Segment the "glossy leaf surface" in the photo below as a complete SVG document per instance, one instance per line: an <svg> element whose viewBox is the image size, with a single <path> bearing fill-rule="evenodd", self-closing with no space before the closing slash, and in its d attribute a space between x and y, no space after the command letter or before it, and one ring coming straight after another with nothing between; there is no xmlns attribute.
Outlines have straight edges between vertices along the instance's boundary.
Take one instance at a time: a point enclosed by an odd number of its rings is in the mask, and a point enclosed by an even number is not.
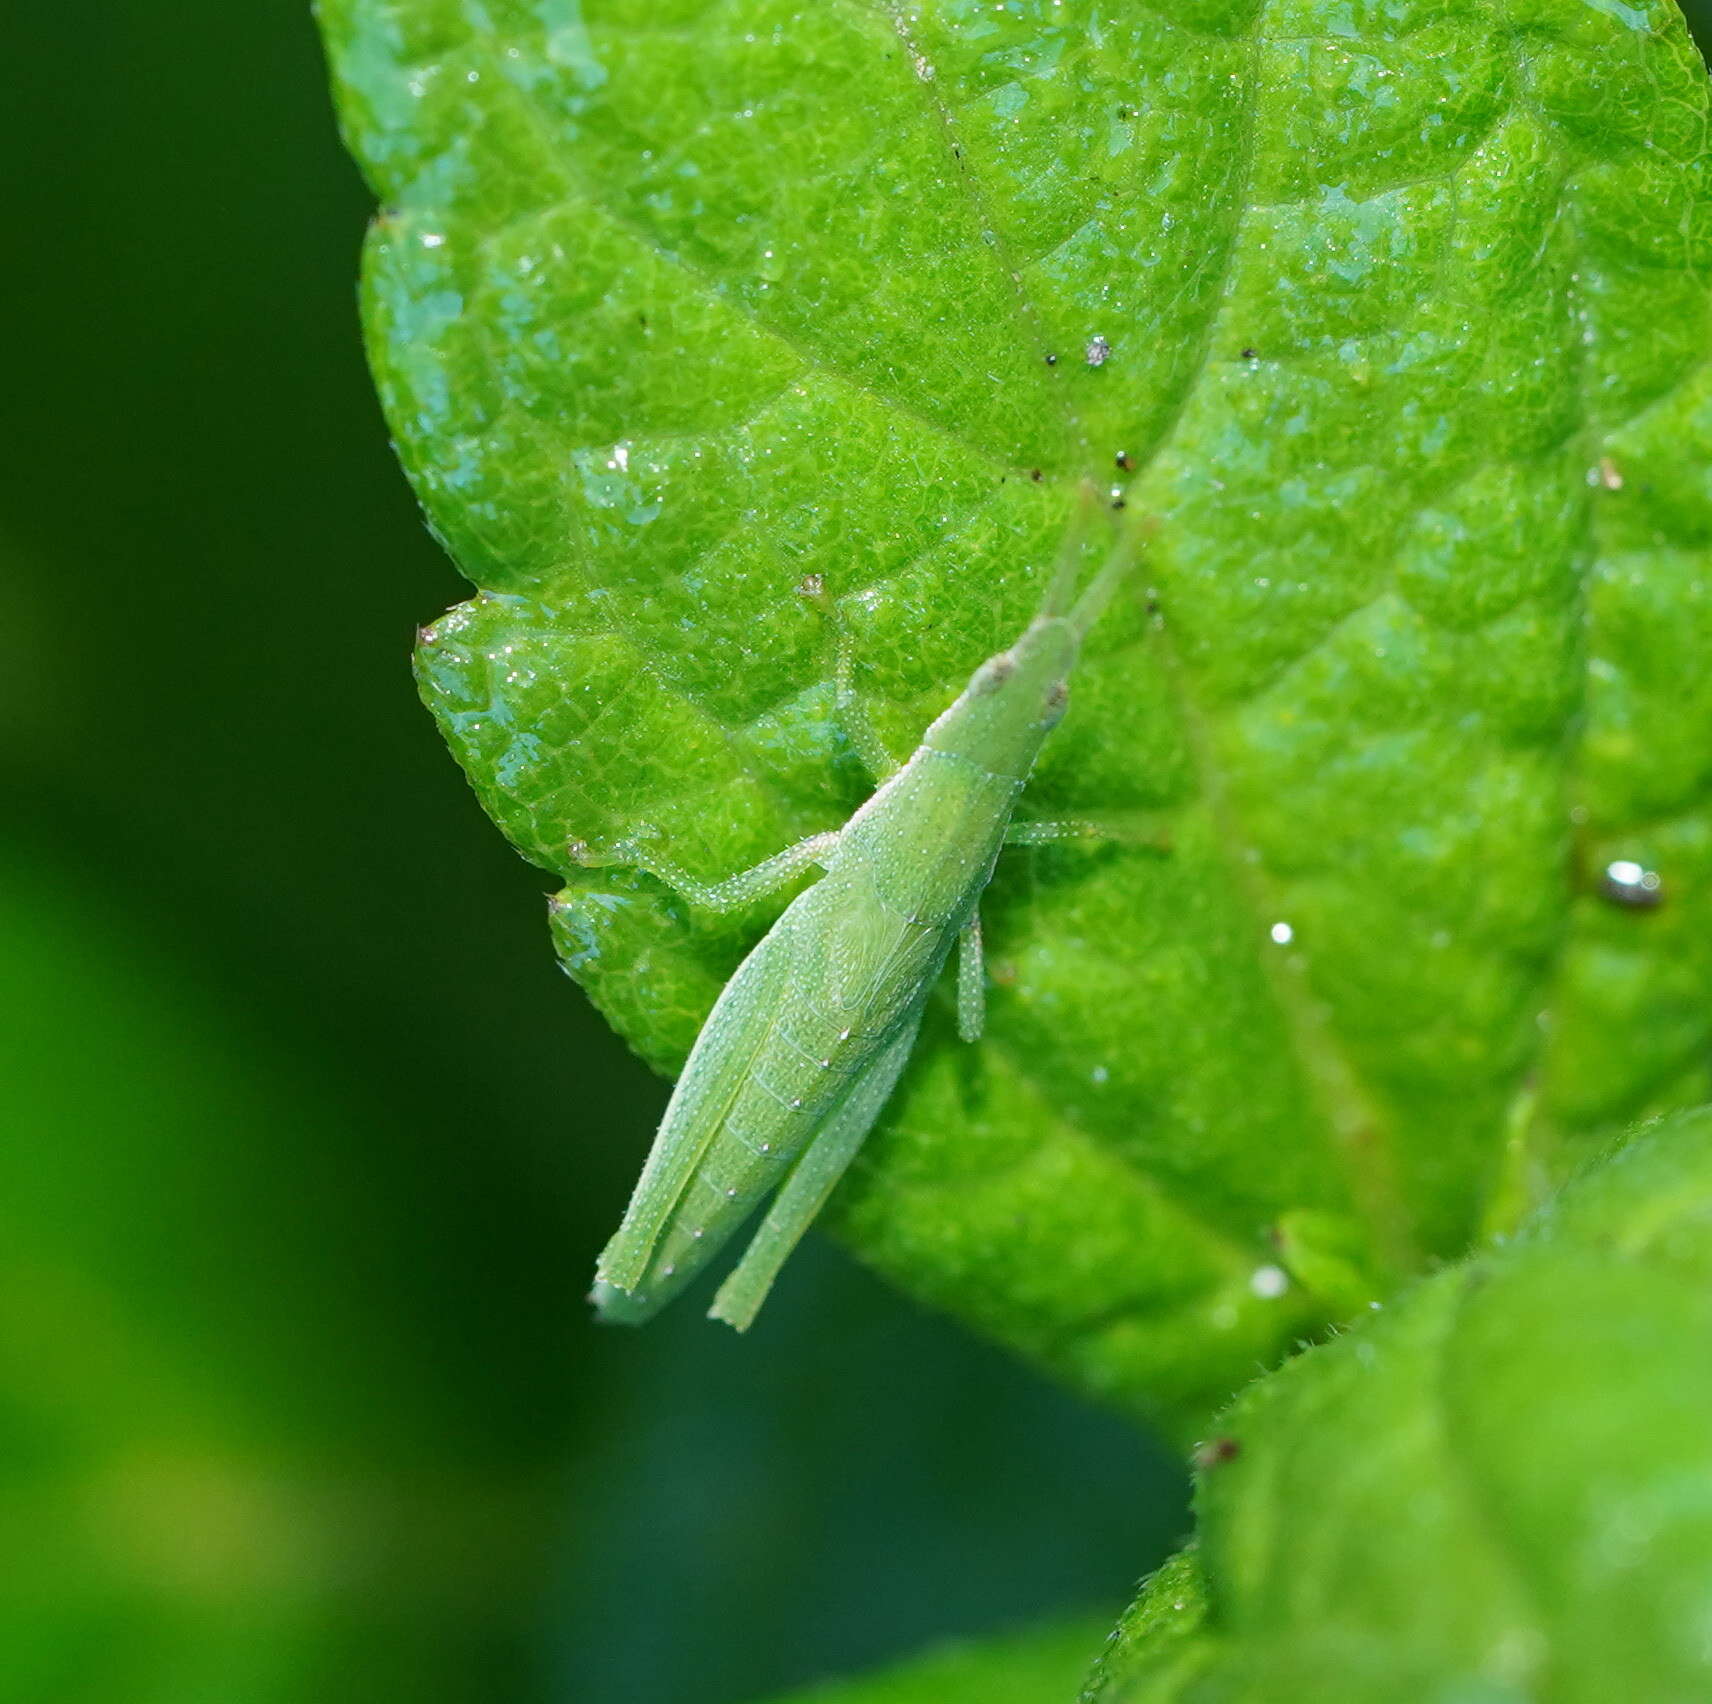
<svg viewBox="0 0 1712 1704"><path fill-rule="evenodd" d="M833 1207L842 1234L877 1267L1102 1396L1189 1424L1297 1337L1520 1211L1594 1134L1639 1113L1702 1100L1712 1005L1712 689L1700 661L1711 638L1705 75L1669 5L1388 0L1198 0L1163 11L1044 0L707 4L682 0L325 0L322 9L349 137L385 207L366 256L370 352L401 454L434 525L481 593L423 633L422 688L485 806L523 853L567 882L557 941L567 967L645 1058L675 1070L720 986L774 913L714 920L638 873L582 870L567 849L651 828L697 874L717 878L847 817L867 785L831 709L831 635L800 584L820 575L855 637L864 702L899 751L1031 613L1082 475L1108 479L1159 520L1150 587L1100 628L1022 811L1168 827L1169 852L1125 841L1009 856L985 907L993 985L987 1039L959 1047L943 1001L894 1102ZM1616 860L1658 875L1660 906L1601 880Z"/></svg>

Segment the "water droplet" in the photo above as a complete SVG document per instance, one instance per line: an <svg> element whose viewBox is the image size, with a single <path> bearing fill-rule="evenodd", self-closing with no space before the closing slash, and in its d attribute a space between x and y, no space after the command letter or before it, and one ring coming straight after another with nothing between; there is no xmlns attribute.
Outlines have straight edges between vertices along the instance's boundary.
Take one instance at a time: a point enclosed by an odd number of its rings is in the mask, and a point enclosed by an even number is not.
<svg viewBox="0 0 1712 1704"><path fill-rule="evenodd" d="M1284 921L1280 921L1273 924L1269 931L1270 939L1275 943L1281 945L1290 944L1294 938L1293 926L1289 923Z"/></svg>
<svg viewBox="0 0 1712 1704"><path fill-rule="evenodd" d="M1633 860L1617 859L1607 864L1602 876L1601 889L1605 897L1614 903L1632 909L1651 909L1662 903L1664 896L1662 880L1658 873Z"/></svg>
<svg viewBox="0 0 1712 1704"><path fill-rule="evenodd" d="M1249 1280L1249 1288L1256 1297L1263 1299L1275 1299L1285 1293L1289 1286L1289 1276L1282 1267L1268 1264L1255 1269Z"/></svg>
<svg viewBox="0 0 1712 1704"><path fill-rule="evenodd" d="M1109 1078L1109 1069L1102 1065L1093 1068L1090 1073L1091 1081L1096 1084L1105 1084Z"/></svg>

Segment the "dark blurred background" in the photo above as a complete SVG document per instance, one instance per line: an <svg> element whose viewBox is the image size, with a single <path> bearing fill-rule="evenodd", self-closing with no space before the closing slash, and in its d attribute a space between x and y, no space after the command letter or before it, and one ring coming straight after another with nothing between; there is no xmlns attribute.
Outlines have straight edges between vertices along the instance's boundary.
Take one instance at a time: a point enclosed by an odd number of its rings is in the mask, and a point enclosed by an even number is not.
<svg viewBox="0 0 1712 1704"><path fill-rule="evenodd" d="M369 199L339 148L306 0L65 0L8 8L0 100L10 259L0 278L7 361L0 396L0 742L11 804L0 830L0 1501L15 1547L0 1584L0 1697L113 1704L480 1700L724 1704L1074 1605L1112 1610L1185 1525L1179 1470L1152 1446L883 1289L817 1238L746 1341L684 1309L640 1333L597 1333L580 1300L597 1246L614 1225L665 1096L553 966L538 877L488 827L413 696L406 659L414 626L464 595L393 466L359 352L353 281Z"/></svg>

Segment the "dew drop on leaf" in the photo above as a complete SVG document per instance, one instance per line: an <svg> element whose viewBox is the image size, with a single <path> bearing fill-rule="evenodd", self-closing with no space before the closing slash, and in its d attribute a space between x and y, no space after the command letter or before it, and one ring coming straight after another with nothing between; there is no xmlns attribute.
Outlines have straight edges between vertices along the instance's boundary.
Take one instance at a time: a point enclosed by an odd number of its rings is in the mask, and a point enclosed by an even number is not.
<svg viewBox="0 0 1712 1704"><path fill-rule="evenodd" d="M1614 904L1631 909L1651 909L1661 904L1664 897L1662 880L1659 874L1635 860L1619 859L1609 862L1602 873L1601 890L1604 896Z"/></svg>

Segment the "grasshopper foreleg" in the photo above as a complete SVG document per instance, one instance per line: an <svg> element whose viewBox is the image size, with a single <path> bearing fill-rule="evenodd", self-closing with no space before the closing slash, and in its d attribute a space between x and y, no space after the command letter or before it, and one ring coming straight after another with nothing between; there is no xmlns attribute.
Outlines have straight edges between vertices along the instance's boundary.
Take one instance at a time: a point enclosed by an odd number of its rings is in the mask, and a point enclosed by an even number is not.
<svg viewBox="0 0 1712 1704"><path fill-rule="evenodd" d="M839 830L811 835L749 869L712 883L705 883L640 838L617 842L608 853L596 854L585 842L571 842L571 854L578 862L590 867L626 863L659 879L691 903L718 912L734 911L782 888L815 863L823 864L839 842Z"/></svg>

